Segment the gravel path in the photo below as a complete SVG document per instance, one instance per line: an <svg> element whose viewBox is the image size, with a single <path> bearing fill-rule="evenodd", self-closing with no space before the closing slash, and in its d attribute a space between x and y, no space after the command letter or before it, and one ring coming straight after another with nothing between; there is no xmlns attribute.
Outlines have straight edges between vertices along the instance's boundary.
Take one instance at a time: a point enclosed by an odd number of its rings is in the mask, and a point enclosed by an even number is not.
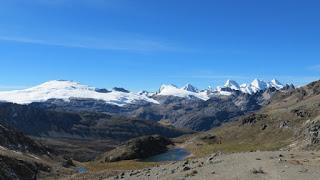
<svg viewBox="0 0 320 180"><path fill-rule="evenodd" d="M180 180L184 179L207 180L215 179L220 180L259 180L263 179L268 180L320 180L320 152L300 152L278 151L272 152L258 152L238 153L226 155L213 154L205 158L194 159L178 162L173 162L168 164L153 168L134 171L129 171L108 179L147 180L151 180L155 179L164 180Z"/></svg>

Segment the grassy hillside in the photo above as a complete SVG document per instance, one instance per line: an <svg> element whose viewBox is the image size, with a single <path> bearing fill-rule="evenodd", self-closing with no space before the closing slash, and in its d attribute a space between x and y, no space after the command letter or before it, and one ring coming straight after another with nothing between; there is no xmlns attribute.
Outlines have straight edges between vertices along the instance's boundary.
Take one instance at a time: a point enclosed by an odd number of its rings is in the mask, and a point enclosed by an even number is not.
<svg viewBox="0 0 320 180"><path fill-rule="evenodd" d="M255 113L238 118L233 122L225 124L221 127L215 128L207 132L208 136L214 136L215 138L207 139L202 137L205 135L201 134L193 136L184 145L197 156L209 154L215 151L232 152L238 152L262 150L277 150L282 148L289 149L319 149L320 145L320 81L316 81L298 89L287 92L280 92L273 97L268 105Z"/></svg>

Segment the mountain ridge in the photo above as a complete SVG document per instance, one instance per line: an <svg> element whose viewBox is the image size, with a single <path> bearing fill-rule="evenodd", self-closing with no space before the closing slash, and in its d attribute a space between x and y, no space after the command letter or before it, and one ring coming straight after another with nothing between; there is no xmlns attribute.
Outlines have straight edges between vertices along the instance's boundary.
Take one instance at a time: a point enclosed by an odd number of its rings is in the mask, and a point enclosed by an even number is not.
<svg viewBox="0 0 320 180"><path fill-rule="evenodd" d="M191 84L187 84L180 88L171 84L168 85L162 84L158 92L152 93L144 90L137 93L131 92L123 88L115 87L111 90L103 88L97 88L86 85L84 85L74 81L62 80L52 80L33 87L22 90L4 91L0 91L0 101L22 104L29 104L33 102L44 102L53 99L61 99L65 101L70 101L71 98L101 100L108 104L119 106L122 106L130 104L149 103L159 104L159 102L153 96L173 96L185 98L197 98L205 101L214 96L228 96L232 94L232 91L240 91L247 94L254 94L260 91L263 91L274 86L278 91L285 87L278 80L274 79L270 82L266 82L256 79L249 84L245 84L239 85L235 80L228 80L223 87L218 87L214 89L210 88L208 89L200 90Z"/></svg>

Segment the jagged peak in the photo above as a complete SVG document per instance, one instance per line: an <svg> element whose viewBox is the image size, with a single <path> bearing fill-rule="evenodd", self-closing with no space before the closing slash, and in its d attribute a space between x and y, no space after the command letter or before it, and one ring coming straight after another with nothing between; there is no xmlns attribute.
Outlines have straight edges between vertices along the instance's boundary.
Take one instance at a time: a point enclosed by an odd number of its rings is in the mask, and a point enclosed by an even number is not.
<svg viewBox="0 0 320 180"><path fill-rule="evenodd" d="M251 84L251 85L253 88L253 89L255 92L266 89L267 87L268 89L268 84L266 82L256 78L256 79L253 80Z"/></svg>
<svg viewBox="0 0 320 180"><path fill-rule="evenodd" d="M195 92L199 92L199 91L196 87L189 83L187 84L186 85L182 87L182 89L188 91L193 92L197 93Z"/></svg>
<svg viewBox="0 0 320 180"><path fill-rule="evenodd" d="M284 85L278 81L278 80L274 78L274 80L273 78L269 84L270 87L273 87L279 90L280 89L284 88Z"/></svg>
<svg viewBox="0 0 320 180"><path fill-rule="evenodd" d="M271 80L272 83L277 84L283 84L281 83L276 79L275 78Z"/></svg>
<svg viewBox="0 0 320 180"><path fill-rule="evenodd" d="M224 86L225 87L227 87L234 90L240 90L240 86L239 85L236 81L232 80L228 79L230 80L227 80Z"/></svg>

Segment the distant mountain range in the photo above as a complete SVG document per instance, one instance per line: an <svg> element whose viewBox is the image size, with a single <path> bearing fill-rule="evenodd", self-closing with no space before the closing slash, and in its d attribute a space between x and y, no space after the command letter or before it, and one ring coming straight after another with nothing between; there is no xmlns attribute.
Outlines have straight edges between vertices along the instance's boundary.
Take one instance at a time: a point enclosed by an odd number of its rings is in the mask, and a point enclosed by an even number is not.
<svg viewBox="0 0 320 180"><path fill-rule="evenodd" d="M269 82L266 82L256 79L252 83L239 85L236 81L228 80L223 87L218 87L214 89L211 88L200 90L192 85L188 84L180 88L174 85L161 85L161 86L158 92L153 92L143 91L136 93L131 92L123 88L116 87L111 90L95 88L72 81L60 80L49 81L34 87L22 90L6 91L0 92L0 101L10 102L20 104L29 104L35 102L43 102L54 99L58 99L66 101L70 101L72 99L87 99L103 101L107 104L119 106L123 106L133 104L144 104L148 103L159 104L156 97L159 96L171 96L185 98L197 98L205 101L216 96L231 96L236 90L246 94L253 94L271 88L275 88L276 90L280 90L289 85L285 86L275 79Z"/></svg>
<svg viewBox="0 0 320 180"><path fill-rule="evenodd" d="M226 122L237 116L260 109L263 105L267 104L270 98L278 91L287 91L295 87L292 85L283 85L275 79L269 82L266 82L256 79L249 84L244 84L240 85L236 82L232 80L228 80L223 87L209 88L200 90L192 85L188 84L180 88L174 85L161 85L159 91L155 92L142 91L137 93L131 92L123 88L116 87L111 90L95 88L72 81L60 80L50 81L28 89L3 92L0 92L0 101L15 103L20 104L25 104L33 108L63 112L80 113L84 112L103 113L107 113L113 116L122 116L131 119L149 120L159 122L164 122L179 128L185 128L198 131L207 130L220 125L221 123Z"/></svg>

